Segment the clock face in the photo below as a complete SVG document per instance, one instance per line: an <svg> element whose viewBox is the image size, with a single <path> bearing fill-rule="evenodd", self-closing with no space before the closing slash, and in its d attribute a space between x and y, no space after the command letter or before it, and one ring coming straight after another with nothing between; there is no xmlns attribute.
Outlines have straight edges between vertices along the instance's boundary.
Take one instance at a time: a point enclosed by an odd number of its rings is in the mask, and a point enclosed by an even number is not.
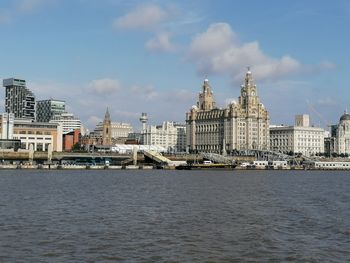
<svg viewBox="0 0 350 263"><path fill-rule="evenodd" d="M244 98L246 96L246 92L244 92L242 94Z"/></svg>
<svg viewBox="0 0 350 263"><path fill-rule="evenodd" d="M253 90L251 93L252 96L255 96L255 92Z"/></svg>

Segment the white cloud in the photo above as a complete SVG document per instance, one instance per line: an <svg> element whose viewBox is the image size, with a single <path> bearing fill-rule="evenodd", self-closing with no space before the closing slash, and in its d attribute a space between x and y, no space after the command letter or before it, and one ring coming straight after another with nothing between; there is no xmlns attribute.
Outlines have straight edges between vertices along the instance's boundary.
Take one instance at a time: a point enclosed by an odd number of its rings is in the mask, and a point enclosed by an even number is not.
<svg viewBox="0 0 350 263"><path fill-rule="evenodd" d="M127 122L132 124L137 131L140 126L139 119L141 112L147 112L150 117L150 124L158 124L165 120L184 121L185 113L196 98L194 93L179 89L163 91L157 89L152 85L145 85L123 86L122 92L116 93L115 91L120 82L112 79L98 79L82 85L62 83L58 83L50 81L35 83L31 82L27 83L28 88L33 91L38 100L51 98L58 99L62 99L66 101L66 108L76 116L80 118L86 127L93 131L96 124L103 119L107 106L109 108L113 122ZM106 83L111 83L111 87L106 89ZM107 96L100 96L101 92L106 92Z"/></svg>
<svg viewBox="0 0 350 263"><path fill-rule="evenodd" d="M316 105L320 107L332 107L336 106L340 104L340 102L333 98L329 97L325 97L323 98L322 98L316 101Z"/></svg>
<svg viewBox="0 0 350 263"><path fill-rule="evenodd" d="M93 116L95 115L91 116L86 120L87 121L83 124L87 126L85 127L95 127L98 123L102 121L102 117L101 116L103 115L99 116Z"/></svg>
<svg viewBox="0 0 350 263"><path fill-rule="evenodd" d="M97 94L104 95L110 95L110 94L118 91L121 90L121 85L119 81L115 79L105 78L101 79L92 80L88 86L90 90Z"/></svg>
<svg viewBox="0 0 350 263"><path fill-rule="evenodd" d="M123 16L116 18L113 22L113 27L117 29L153 29L166 20L168 16L168 12L164 10L158 6L153 4L146 5L140 6L131 11Z"/></svg>
<svg viewBox="0 0 350 263"><path fill-rule="evenodd" d="M159 94L158 93L152 85L142 86L135 85L131 87L131 91L134 95L139 97L143 99L150 100L152 100L158 97Z"/></svg>
<svg viewBox="0 0 350 263"><path fill-rule="evenodd" d="M158 51L163 52L171 52L176 50L176 46L175 45L171 43L170 39L171 35L169 32L159 32L155 37L151 39L146 42L145 46L148 50L156 52Z"/></svg>
<svg viewBox="0 0 350 263"><path fill-rule="evenodd" d="M193 92L189 90L183 89L178 89L176 90L170 91L166 94L165 95L165 99L170 102L177 101L179 101L186 102L190 104L192 102L193 104L197 97L197 93Z"/></svg>
<svg viewBox="0 0 350 263"><path fill-rule="evenodd" d="M300 62L288 55L285 55L280 58L274 58L265 54L261 49L257 41L246 43L241 43L235 33L227 23L216 23L210 25L206 32L196 35L193 39L190 45L190 59L195 63L198 71L202 74L227 74L231 76L234 81L241 81L243 72L247 66L252 66L254 73L254 77L258 79L276 78L298 72L303 68Z"/></svg>

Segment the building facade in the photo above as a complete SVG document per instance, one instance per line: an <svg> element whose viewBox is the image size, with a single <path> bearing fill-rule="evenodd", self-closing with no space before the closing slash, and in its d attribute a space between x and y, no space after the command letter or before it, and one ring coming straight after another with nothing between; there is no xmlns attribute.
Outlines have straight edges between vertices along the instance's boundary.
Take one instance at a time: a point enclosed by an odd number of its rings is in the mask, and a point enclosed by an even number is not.
<svg viewBox="0 0 350 263"><path fill-rule="evenodd" d="M80 143L80 139L81 135L80 130L75 130L73 131L63 135L63 151L71 151L75 145Z"/></svg>
<svg viewBox="0 0 350 263"><path fill-rule="evenodd" d="M21 79L15 78L3 79L3 85L5 88L5 112L14 114L15 118L19 118L30 119L35 120L35 97L33 93L26 87L26 81Z"/></svg>
<svg viewBox="0 0 350 263"><path fill-rule="evenodd" d="M350 116L346 111L341 117L339 121L339 123L336 128L335 147L335 152L338 154L350 154Z"/></svg>
<svg viewBox="0 0 350 263"><path fill-rule="evenodd" d="M231 152L235 150L241 151L248 150L268 150L270 141L269 138L269 113L261 102L257 92L257 88L254 82L251 71L248 69L245 78L244 83L241 87L241 92L237 102L230 103L226 108L222 109L216 107L212 90L208 80L205 80L196 106L192 106L190 110L186 115L187 146L190 152L205 152L224 153Z"/></svg>
<svg viewBox="0 0 350 263"><path fill-rule="evenodd" d="M272 151L280 152L285 153L300 153L306 156L310 156L319 153L324 153L325 151L324 145L325 131L324 129L318 127L314 127L310 126L310 122L309 115L303 114L305 115L297 115L295 118L295 126L273 126L275 125L270 126L270 147Z"/></svg>
<svg viewBox="0 0 350 263"><path fill-rule="evenodd" d="M85 129L80 119L76 117L75 117L73 113L69 113L65 112L58 115L54 115L50 121L50 123L54 123L59 124L61 125L63 134L66 134L75 130L80 130L82 135L86 134L85 133Z"/></svg>
<svg viewBox="0 0 350 263"><path fill-rule="evenodd" d="M48 122L52 120L54 116L56 116L60 115L65 112L65 101L59 100L49 99L47 100L41 100L36 102L36 118L37 122Z"/></svg>
<svg viewBox="0 0 350 263"><path fill-rule="evenodd" d="M49 146L51 145L53 151L62 151L62 130L60 125L52 123L44 123L34 122L28 119L15 119L12 121L7 121L8 115L4 113L1 117L0 128L1 138L4 137L8 137L8 139L19 140L21 141L21 149L29 150L32 144L34 151L48 151ZM6 136L3 135L7 133Z"/></svg>
<svg viewBox="0 0 350 263"><path fill-rule="evenodd" d="M184 124L173 122L163 122L163 124L158 126L150 125L145 128L142 132L141 137L141 143L144 145L152 145L161 147L165 148L169 152L175 153L178 152L186 152L186 125Z"/></svg>
<svg viewBox="0 0 350 263"><path fill-rule="evenodd" d="M6 140L12 140L14 131L13 132L14 126L14 119L15 121L14 114L12 113L3 113L1 116L1 128L2 126L1 133L1 139Z"/></svg>
<svg viewBox="0 0 350 263"><path fill-rule="evenodd" d="M128 138L129 134L132 133L133 133L133 128L130 123L115 122L111 122L111 136L113 139L124 138ZM94 134L103 136L102 135L103 131L103 122L101 122L97 124L95 129L94 130Z"/></svg>

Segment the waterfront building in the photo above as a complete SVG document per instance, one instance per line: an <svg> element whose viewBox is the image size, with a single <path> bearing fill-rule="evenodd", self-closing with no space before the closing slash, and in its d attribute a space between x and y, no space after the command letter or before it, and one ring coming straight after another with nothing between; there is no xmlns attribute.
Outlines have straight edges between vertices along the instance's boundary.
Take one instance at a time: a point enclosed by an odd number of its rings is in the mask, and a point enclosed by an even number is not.
<svg viewBox="0 0 350 263"><path fill-rule="evenodd" d="M174 122L167 121L162 123L162 125L149 125L144 128L141 133L142 137L141 143L145 145L152 145L161 147L165 148L169 152L186 152L186 124Z"/></svg>
<svg viewBox="0 0 350 263"><path fill-rule="evenodd" d="M322 128L310 126L310 120L309 115L305 114L301 115L297 115L295 118L295 126L286 126L282 125L278 126L272 125L270 127L270 149L273 151L285 153L301 153L306 156L310 156L319 153L324 153L325 149L324 146L325 130Z"/></svg>
<svg viewBox="0 0 350 263"><path fill-rule="evenodd" d="M14 114L15 118L23 118L35 120L35 97L33 93L26 87L26 81L22 79L16 78L3 79L3 85L5 88L5 112Z"/></svg>
<svg viewBox="0 0 350 263"><path fill-rule="evenodd" d="M336 128L335 135L335 149L337 154L350 154L350 115L345 111L343 115L340 118L339 123Z"/></svg>
<svg viewBox="0 0 350 263"><path fill-rule="evenodd" d="M130 133L133 133L133 128L130 123L116 122L111 122L111 127L110 125L111 131L111 138L113 139L128 138ZM100 135L101 137L103 133L103 122L101 122L97 124L93 132L96 136Z"/></svg>
<svg viewBox="0 0 350 263"><path fill-rule="evenodd" d="M202 91L199 95L197 105L193 106L186 115L187 146L190 152L203 152L224 153L231 152L235 150L241 151L248 150L269 150L269 114L260 100L251 72L248 68L245 78L244 83L241 87L240 95L237 102L234 101L225 108L221 109L216 107L212 89L207 78L205 79L202 87Z"/></svg>
<svg viewBox="0 0 350 263"><path fill-rule="evenodd" d="M80 130L74 130L74 131L64 134L63 135L63 151L70 151L72 150L74 145L79 144L80 140L81 134Z"/></svg>
<svg viewBox="0 0 350 263"><path fill-rule="evenodd" d="M63 134L66 134L71 132L75 130L80 130L83 135L85 134L85 129L81 121L78 117L75 117L73 113L69 113L65 112L58 115L54 115L50 121L50 123L54 123L59 124L61 125Z"/></svg>
<svg viewBox="0 0 350 263"><path fill-rule="evenodd" d="M127 142L129 134L133 132L133 129L131 125L127 123L116 122L112 122L108 107L103 121L97 124L93 132L87 135L85 137L83 133L81 139L81 144L84 145L87 150L91 149L91 146L110 146L118 143Z"/></svg>
<svg viewBox="0 0 350 263"><path fill-rule="evenodd" d="M50 99L46 100L41 100L36 102L36 118L37 122L48 122L52 120L54 116L60 115L65 112L65 101L53 99Z"/></svg>
<svg viewBox="0 0 350 263"><path fill-rule="evenodd" d="M34 151L48 151L49 146L51 145L53 151L62 151L62 129L59 124L51 123L46 123L34 122L29 119L18 119L14 118L12 122L12 117L5 113L1 115L0 128L1 138L6 137L9 139L20 140L21 144L21 149L29 150L32 144ZM9 121L5 119L11 119Z"/></svg>

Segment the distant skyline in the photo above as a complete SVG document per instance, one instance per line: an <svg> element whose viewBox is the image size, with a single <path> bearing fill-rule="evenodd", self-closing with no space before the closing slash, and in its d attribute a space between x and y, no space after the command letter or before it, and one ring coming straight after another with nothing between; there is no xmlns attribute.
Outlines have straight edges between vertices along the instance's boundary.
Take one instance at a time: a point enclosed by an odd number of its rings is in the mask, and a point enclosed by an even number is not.
<svg viewBox="0 0 350 263"><path fill-rule="evenodd" d="M295 114L310 113L312 124L323 126L338 123L340 117L346 108L350 109L350 71L348 51L350 44L350 37L346 30L350 20L350 2L345 0L333 1L258 1L233 1L229 0L211 1L199 0L185 1L59 0L2 0L0 4L0 31L2 38L0 45L0 78L20 77L27 81L27 87L35 93L37 100L53 98L66 101L67 110L79 117L90 130L103 118L108 106L113 121L131 123L137 130L141 125L138 120L142 112L148 112L150 124L158 124L164 121L184 121L186 111L196 103L204 78L208 78L213 89L217 106L221 107L238 98L245 71L250 66L261 100L269 111L271 124L293 124ZM4 109L4 87L0 94L2 113Z"/></svg>

